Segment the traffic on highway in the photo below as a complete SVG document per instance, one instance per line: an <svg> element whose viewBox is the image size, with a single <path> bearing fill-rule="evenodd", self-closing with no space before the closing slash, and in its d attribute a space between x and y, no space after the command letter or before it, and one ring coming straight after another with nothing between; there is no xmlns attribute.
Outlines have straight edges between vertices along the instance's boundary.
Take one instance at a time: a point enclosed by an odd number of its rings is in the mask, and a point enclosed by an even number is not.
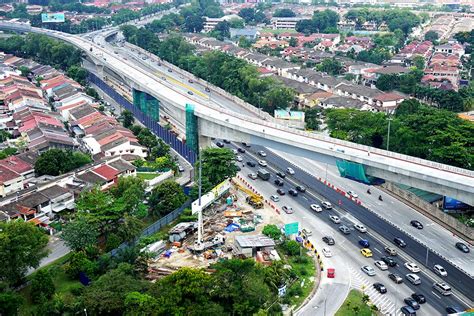
<svg viewBox="0 0 474 316"><path fill-rule="evenodd" d="M323 224L330 229L321 231L327 233L318 240L309 237L317 246L330 248L350 243L351 261L365 263L358 268L366 287L372 284L366 279L373 279L384 286L387 292L396 292L389 307L394 308L412 304L410 300L404 301L403 293L412 292L417 299L422 295L427 303L420 303L417 307L424 305L417 313L430 316L435 310L439 313L445 313L447 307L467 308L471 306L474 290L474 284L471 278L407 234L374 213L355 202L356 198L363 200L362 193L351 192L353 199L348 198L320 182L317 178L269 151L263 147L255 145L228 145L220 141L218 147L228 146L238 153L239 159L240 174L246 178L281 210L282 214L292 220L297 220L305 226L310 222L314 222L314 233ZM271 174L267 182L251 175L258 173L259 168L265 168ZM444 285L449 286L450 290L440 290ZM380 296L387 294L375 289ZM332 239L335 245L327 240Z"/></svg>

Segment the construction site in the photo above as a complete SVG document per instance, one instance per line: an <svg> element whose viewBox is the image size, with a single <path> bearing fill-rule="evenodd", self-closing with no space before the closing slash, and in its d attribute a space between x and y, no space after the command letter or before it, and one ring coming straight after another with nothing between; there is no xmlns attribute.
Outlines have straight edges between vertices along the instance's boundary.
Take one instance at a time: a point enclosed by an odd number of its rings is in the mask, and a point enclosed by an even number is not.
<svg viewBox="0 0 474 316"><path fill-rule="evenodd" d="M210 198L206 200L206 194L202 198L202 210L197 222L182 222L170 228L167 241L159 241L146 247L147 252L152 253L152 257L149 261L149 270L148 279L152 281L172 273L182 267L205 268L218 261L233 258L252 258L263 264L269 264L273 261L280 259L275 247L275 241L262 234L263 227L268 224L273 224L283 228L283 223L275 208L253 189L249 188L243 180L236 178L223 183L221 187L207 194Z"/></svg>

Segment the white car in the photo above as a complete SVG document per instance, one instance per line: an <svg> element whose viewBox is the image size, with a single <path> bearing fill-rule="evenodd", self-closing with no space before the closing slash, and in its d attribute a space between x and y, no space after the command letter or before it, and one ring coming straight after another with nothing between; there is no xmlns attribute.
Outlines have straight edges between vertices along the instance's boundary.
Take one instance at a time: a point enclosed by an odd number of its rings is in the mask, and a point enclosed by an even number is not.
<svg viewBox="0 0 474 316"><path fill-rule="evenodd" d="M322 247L322 252L325 257L332 257L332 253L330 249L325 247L323 249Z"/></svg>
<svg viewBox="0 0 474 316"><path fill-rule="evenodd" d="M388 270L388 266L387 265L384 261L380 260L376 261L375 262L375 266L379 268L380 270L385 271L383 270Z"/></svg>
<svg viewBox="0 0 474 316"><path fill-rule="evenodd" d="M237 149L233 149L233 152L236 156L238 153Z"/></svg>
<svg viewBox="0 0 474 316"><path fill-rule="evenodd" d="M250 173L249 175L248 173L248 177L254 180L256 180L258 176L256 176L258 175L254 173Z"/></svg>
<svg viewBox="0 0 474 316"><path fill-rule="evenodd" d="M263 157L266 157L268 155L263 151L259 151L258 154Z"/></svg>
<svg viewBox="0 0 474 316"><path fill-rule="evenodd" d="M275 195L273 195L269 198L271 198L271 200L275 202L279 202L280 200L279 196Z"/></svg>
<svg viewBox="0 0 474 316"><path fill-rule="evenodd" d="M267 162L264 160L259 160L258 163L260 166L265 167L267 166Z"/></svg>
<svg viewBox="0 0 474 316"><path fill-rule="evenodd" d="M354 228L360 232L362 233L366 233L367 231L366 227L361 224L354 224Z"/></svg>
<svg viewBox="0 0 474 316"><path fill-rule="evenodd" d="M417 273L421 271L419 267L414 263L410 262L406 262L404 265L408 270L414 273Z"/></svg>
<svg viewBox="0 0 474 316"><path fill-rule="evenodd" d="M237 154L236 159L238 162L242 162L243 160L242 156L238 155Z"/></svg>
<svg viewBox="0 0 474 316"><path fill-rule="evenodd" d="M341 222L339 217L335 215L333 215L329 216L330 219L333 223L338 224Z"/></svg>
<svg viewBox="0 0 474 316"><path fill-rule="evenodd" d="M367 266L364 266L360 269L364 272L369 276L375 276L376 273L374 269L370 266L366 265Z"/></svg>
<svg viewBox="0 0 474 316"><path fill-rule="evenodd" d="M331 203L327 201L323 201L322 204L323 207L328 210L331 209L332 209L332 205Z"/></svg>
<svg viewBox="0 0 474 316"><path fill-rule="evenodd" d="M320 206L316 204L311 204L310 206L311 210L312 210L319 213L320 212L322 212L322 210L321 206Z"/></svg>
<svg viewBox="0 0 474 316"><path fill-rule="evenodd" d="M357 194L353 191L348 191L348 193L347 191L348 195L354 198L358 198L358 194Z"/></svg>
<svg viewBox="0 0 474 316"><path fill-rule="evenodd" d="M437 265L434 265L433 269L435 273L443 277L446 277L447 276L447 272L441 265L435 264Z"/></svg>
<svg viewBox="0 0 474 316"><path fill-rule="evenodd" d="M294 175L295 173L295 171L290 167L289 166L286 170L287 173L291 175Z"/></svg>

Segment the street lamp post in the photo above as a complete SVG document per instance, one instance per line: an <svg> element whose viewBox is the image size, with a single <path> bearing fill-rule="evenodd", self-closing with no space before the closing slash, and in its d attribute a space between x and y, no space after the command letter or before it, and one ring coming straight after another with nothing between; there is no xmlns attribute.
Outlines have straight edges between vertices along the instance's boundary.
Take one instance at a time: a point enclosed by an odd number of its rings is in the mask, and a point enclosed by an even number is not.
<svg viewBox="0 0 474 316"><path fill-rule="evenodd" d="M390 134L390 130L392 118L390 116L388 119L388 124L387 139L387 151L389 150Z"/></svg>

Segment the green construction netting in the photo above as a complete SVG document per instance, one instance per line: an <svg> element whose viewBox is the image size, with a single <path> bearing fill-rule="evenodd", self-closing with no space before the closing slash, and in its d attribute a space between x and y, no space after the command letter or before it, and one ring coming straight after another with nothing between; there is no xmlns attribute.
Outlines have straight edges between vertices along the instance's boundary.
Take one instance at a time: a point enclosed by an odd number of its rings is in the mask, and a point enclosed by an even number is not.
<svg viewBox="0 0 474 316"><path fill-rule="evenodd" d="M347 178L353 179L364 183L369 184L372 182L372 177L367 176L365 171L365 167L361 164L344 160L337 160L336 163L337 166L341 176Z"/></svg>
<svg viewBox="0 0 474 316"><path fill-rule="evenodd" d="M156 121L159 121L159 101L152 96L144 92L137 90L133 89L133 104L137 107L146 115Z"/></svg>
<svg viewBox="0 0 474 316"><path fill-rule="evenodd" d="M194 113L194 105L190 104L186 104L186 144L192 149L196 152L198 152L199 147L198 140L199 140L198 133L198 129L197 118Z"/></svg>

